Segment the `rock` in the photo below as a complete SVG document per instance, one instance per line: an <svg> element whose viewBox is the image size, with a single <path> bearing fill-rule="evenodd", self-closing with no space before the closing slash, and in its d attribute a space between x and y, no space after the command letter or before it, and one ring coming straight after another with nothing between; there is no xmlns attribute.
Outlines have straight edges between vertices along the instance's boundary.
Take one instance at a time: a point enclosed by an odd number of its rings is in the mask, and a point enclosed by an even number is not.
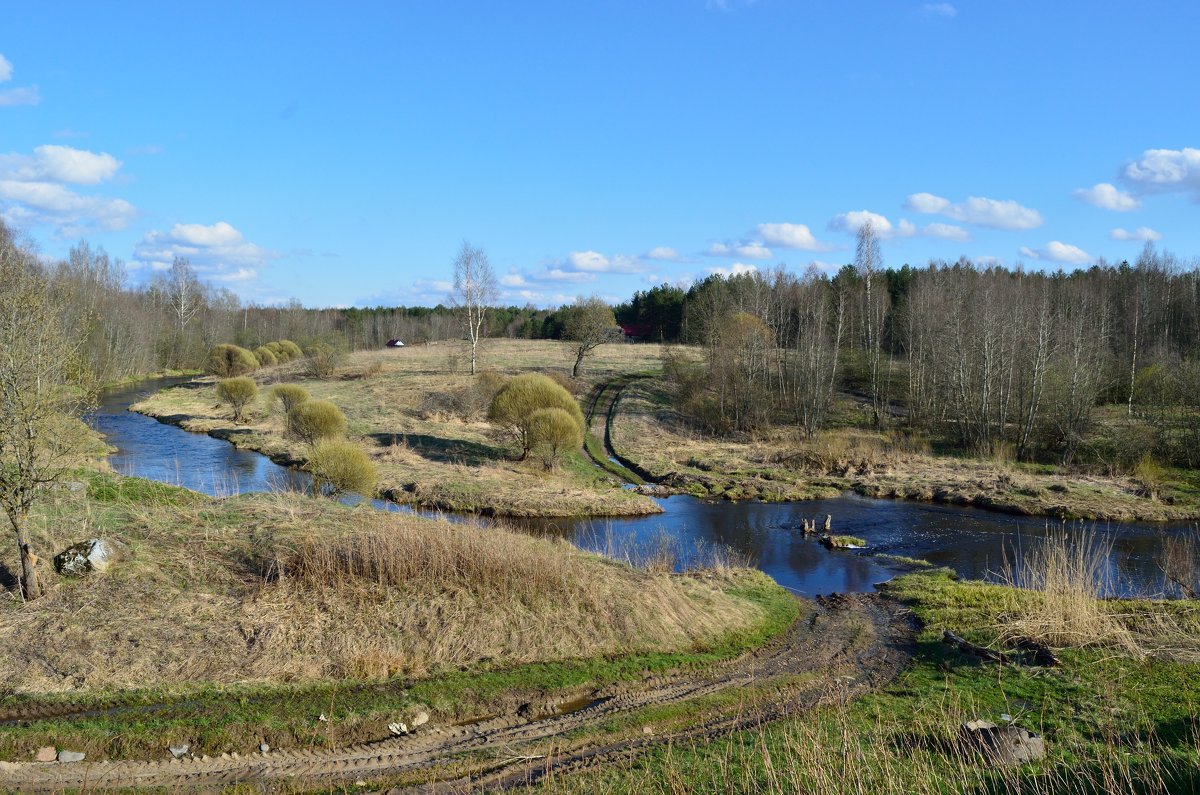
<svg viewBox="0 0 1200 795"><path fill-rule="evenodd" d="M959 730L960 741L965 750L981 755L990 763L999 767L1012 766L1041 759L1045 756L1045 740L1039 735L1014 725L999 726L986 720L973 720L963 724Z"/></svg>
<svg viewBox="0 0 1200 795"><path fill-rule="evenodd" d="M402 722L394 722L388 724L388 728L393 736L403 736L409 733L408 727Z"/></svg>
<svg viewBox="0 0 1200 795"><path fill-rule="evenodd" d="M124 545L113 539L93 538L70 546L53 558L56 571L65 576L80 576L95 572L104 572L114 563L127 558L128 550Z"/></svg>
<svg viewBox="0 0 1200 795"><path fill-rule="evenodd" d="M419 711L413 718L411 724L414 728L428 723L429 719L428 713L424 711Z"/></svg>
<svg viewBox="0 0 1200 795"><path fill-rule="evenodd" d="M654 731L653 727L649 725L645 725L641 728L644 735L653 735Z"/></svg>
<svg viewBox="0 0 1200 795"><path fill-rule="evenodd" d="M72 763L84 761L86 756L85 753L66 750L60 750L57 755L57 761L60 763Z"/></svg>
<svg viewBox="0 0 1200 795"><path fill-rule="evenodd" d="M264 742L260 744L259 749L261 753L265 754L270 751L270 747L268 743Z"/></svg>
<svg viewBox="0 0 1200 795"><path fill-rule="evenodd" d="M190 745L186 744L183 744L179 746L169 746L168 750L174 758L178 759L181 758L188 753Z"/></svg>
<svg viewBox="0 0 1200 795"><path fill-rule="evenodd" d="M36 753L35 760L38 762L52 762L56 760L57 756L57 749L52 746L40 747Z"/></svg>

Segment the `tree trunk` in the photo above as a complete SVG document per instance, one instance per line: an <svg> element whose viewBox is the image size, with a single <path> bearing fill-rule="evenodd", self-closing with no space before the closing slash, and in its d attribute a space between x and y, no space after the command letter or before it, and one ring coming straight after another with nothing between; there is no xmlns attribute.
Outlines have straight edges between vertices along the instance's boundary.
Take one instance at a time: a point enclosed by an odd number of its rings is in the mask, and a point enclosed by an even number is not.
<svg viewBox="0 0 1200 795"><path fill-rule="evenodd" d="M21 587L23 597L27 600L33 600L41 597L41 589L35 565L36 559L30 547L25 517L16 517L12 521L16 535L21 564Z"/></svg>

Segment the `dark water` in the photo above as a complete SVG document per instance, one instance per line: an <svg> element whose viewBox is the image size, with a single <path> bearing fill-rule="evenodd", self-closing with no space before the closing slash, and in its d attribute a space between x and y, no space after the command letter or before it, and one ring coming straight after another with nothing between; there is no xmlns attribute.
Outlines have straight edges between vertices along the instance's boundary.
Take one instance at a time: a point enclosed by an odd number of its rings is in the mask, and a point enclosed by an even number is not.
<svg viewBox="0 0 1200 795"><path fill-rule="evenodd" d="M991 578L1050 532L1066 529L1080 536L1088 535L1105 550L1114 594L1158 594L1164 587L1157 560L1163 534L1185 532L1191 525L1160 525L1127 523L1069 524L1045 518L1014 517L981 510L846 495L834 499L793 503L709 502L681 495L659 500L666 513L640 518L520 521L514 524L535 533L560 535L583 547L638 558L669 540L680 566L720 548L728 548L787 587L805 594L872 590L874 585L893 576L897 567L881 555L900 555L951 567L965 578ZM307 475L275 464L260 454L236 450L230 443L190 432L126 410L146 395L185 379L164 379L108 392L91 421L119 451L109 459L120 473L167 482L217 496L253 491L308 487ZM833 516L833 532L861 537L869 543L868 551L828 550L796 530L804 518ZM387 510L407 510L386 501L374 501L377 507Z"/></svg>

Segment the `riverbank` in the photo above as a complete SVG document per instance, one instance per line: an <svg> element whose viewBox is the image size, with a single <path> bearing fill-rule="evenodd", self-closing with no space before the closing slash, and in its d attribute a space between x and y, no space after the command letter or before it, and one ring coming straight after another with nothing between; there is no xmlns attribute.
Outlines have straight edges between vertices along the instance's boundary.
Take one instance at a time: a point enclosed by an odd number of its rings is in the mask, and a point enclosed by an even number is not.
<svg viewBox="0 0 1200 795"><path fill-rule="evenodd" d="M638 516L659 513L662 509L650 498L624 489L620 478L593 465L580 450L571 452L556 470L548 473L538 461L517 461L514 448L484 417L487 408L472 388L479 382L447 359L458 346L425 346L355 354L329 379L308 378L299 362L264 370L256 375L265 391L273 381L300 383L314 398L331 400L347 415L350 436L367 450L380 469L379 496L414 507L506 517ZM248 423L237 425L215 396L215 378L201 378L190 384L163 390L132 406L134 410L189 431L209 434L288 466L303 464L306 446L284 434L283 417L262 398L247 412ZM553 373L585 401L594 381L647 366L658 354L638 346L613 346L609 357L592 360L589 379L574 381L565 377L565 348L561 343L499 340L489 343L489 361L500 367L496 372L515 374L534 369Z"/></svg>
<svg viewBox="0 0 1200 795"><path fill-rule="evenodd" d="M663 383L648 379L632 382L621 395L610 434L614 448L652 478L670 489L705 497L775 501L819 499L850 491L869 497L902 499L977 507L1017 515L1104 521L1180 521L1200 519L1200 490L1187 483L1176 483L1167 497L1151 497L1134 478L1065 473L1049 467L936 455L901 437L853 428L831 428L812 441L799 438L794 430L780 429L749 442L702 436L686 425L672 408L670 395Z"/></svg>

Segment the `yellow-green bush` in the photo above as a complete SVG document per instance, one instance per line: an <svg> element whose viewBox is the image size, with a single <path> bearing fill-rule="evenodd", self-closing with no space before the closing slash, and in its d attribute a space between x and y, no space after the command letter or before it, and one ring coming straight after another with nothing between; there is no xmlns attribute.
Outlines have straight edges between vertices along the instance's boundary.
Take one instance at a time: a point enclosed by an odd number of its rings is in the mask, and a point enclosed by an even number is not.
<svg viewBox="0 0 1200 795"><path fill-rule="evenodd" d="M216 392L219 399L233 408L234 422L242 422L244 408L258 397L258 386L254 380L245 376L223 379L216 385Z"/></svg>
<svg viewBox="0 0 1200 795"><path fill-rule="evenodd" d="M230 344L220 344L211 349L206 360L205 369L207 373L223 378L227 378L245 375L252 372L258 368L259 364L253 353L239 346Z"/></svg>
<svg viewBox="0 0 1200 795"><path fill-rule="evenodd" d="M279 363L278 358L270 349L265 346L261 346L252 351L260 367L274 366Z"/></svg>
<svg viewBox="0 0 1200 795"><path fill-rule="evenodd" d="M322 440L315 445L304 468L312 474L314 492L334 497L350 492L356 492L368 497L373 495L378 478L377 467L366 452L352 442L341 440Z"/></svg>
<svg viewBox="0 0 1200 795"><path fill-rule="evenodd" d="M301 386L293 384L279 384L271 388L269 395L269 400L279 403L283 410L288 433L293 432L292 423L294 409L311 398L309 392Z"/></svg>
<svg viewBox="0 0 1200 795"><path fill-rule="evenodd" d="M532 451L540 457L547 469L553 469L564 453L582 444L582 433L581 426L571 414L560 408L543 408L535 411L530 415L528 435Z"/></svg>
<svg viewBox="0 0 1200 795"><path fill-rule="evenodd" d="M314 445L320 441L341 436L345 433L347 426L346 418L340 409L328 400L308 400L297 404L289 414L289 424L293 433L304 441Z"/></svg>
<svg viewBox="0 0 1200 795"><path fill-rule="evenodd" d="M490 420L509 431L520 445L523 458L527 456L532 447L529 431L532 415L540 409L559 408L570 416L581 433L584 425L582 412L577 402L565 389L543 374L531 373L515 377L508 381L492 401L488 415Z"/></svg>
<svg viewBox="0 0 1200 795"><path fill-rule="evenodd" d="M283 350L290 360L300 359L303 355L303 352L298 344L290 340L284 339L278 341L279 347Z"/></svg>

